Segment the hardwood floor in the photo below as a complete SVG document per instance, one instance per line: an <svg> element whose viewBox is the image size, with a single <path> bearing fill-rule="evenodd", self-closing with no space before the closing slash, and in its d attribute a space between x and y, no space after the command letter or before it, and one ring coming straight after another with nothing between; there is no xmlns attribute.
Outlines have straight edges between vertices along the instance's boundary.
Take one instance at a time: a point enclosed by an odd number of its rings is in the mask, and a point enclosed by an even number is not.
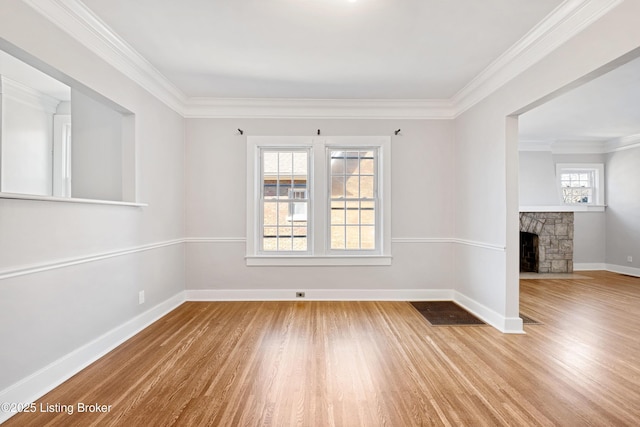
<svg viewBox="0 0 640 427"><path fill-rule="evenodd" d="M67 404L75 412L19 414L7 421L5 426L84 425L161 426L173 425L252 426L425 426L430 425L515 426L634 426L640 424L640 279L606 272L581 272L582 280L521 280L521 312L543 324L525 326L525 335L505 335L489 326L432 327L408 302L188 302L42 398L36 405ZM77 413L77 403L112 405L108 413Z"/></svg>

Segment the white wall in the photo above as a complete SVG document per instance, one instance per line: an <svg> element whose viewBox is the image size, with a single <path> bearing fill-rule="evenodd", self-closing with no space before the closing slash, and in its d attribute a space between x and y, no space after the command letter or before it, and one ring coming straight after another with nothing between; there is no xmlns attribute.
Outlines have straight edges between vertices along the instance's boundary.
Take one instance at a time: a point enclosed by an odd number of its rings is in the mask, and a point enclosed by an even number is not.
<svg viewBox="0 0 640 427"><path fill-rule="evenodd" d="M522 206L535 206L539 205L556 206L561 204L559 195L557 189L555 177L555 165L552 153L549 151L520 151L519 156L519 204Z"/></svg>
<svg viewBox="0 0 640 427"><path fill-rule="evenodd" d="M574 213L574 267L583 267L578 264L586 265L586 268L592 268L588 265L603 265L606 260L606 248L607 242L606 223L607 211L603 212L578 212Z"/></svg>
<svg viewBox="0 0 640 427"><path fill-rule="evenodd" d="M0 93L2 119L0 141L1 153L0 178L1 190L5 192L21 193L37 195L52 195L52 161L51 157L52 143L53 114L44 108L37 107Z"/></svg>
<svg viewBox="0 0 640 427"><path fill-rule="evenodd" d="M72 152L72 184L71 193L72 197L79 198L122 201L122 144L122 114L85 94L78 90L72 89L71 109L72 123L72 136L71 140Z"/></svg>
<svg viewBox="0 0 640 427"><path fill-rule="evenodd" d="M456 246L455 258L459 265L456 269L456 290L478 302L489 311L504 316L506 327L517 327L519 302L518 281L518 243L519 237L518 214L519 209L517 132L509 116L582 78L640 46L640 30L636 17L640 15L640 2L626 2L620 4L602 18L583 30L572 39L458 117L456 121L456 170L458 174L455 209L457 238L482 243L474 246L461 244ZM494 250L493 245L505 245L505 251ZM472 216L468 212L478 212Z"/></svg>
<svg viewBox="0 0 640 427"><path fill-rule="evenodd" d="M636 270L626 272L636 274L640 273L640 148L636 147L632 149L616 151L608 154L605 172L608 204L606 222L607 243L606 248L606 261L608 265L613 265L616 270L624 271L629 268ZM632 257L632 262L627 261L628 256Z"/></svg>
<svg viewBox="0 0 640 427"><path fill-rule="evenodd" d="M0 367L0 401L29 401L105 350L105 336L111 345L150 319L151 315L170 306L184 291L184 193L184 119L72 39L21 1L7 0L2 3L0 18L0 36L135 113L137 187L140 201L150 204L143 208L120 206L0 199ZM140 289L146 292L146 302L142 305L137 304Z"/></svg>
<svg viewBox="0 0 640 427"><path fill-rule="evenodd" d="M198 241L187 245L187 289L218 291L244 289L263 291L278 289L335 290L331 294L339 299L345 289L369 290L432 289L452 289L452 245L449 240L453 234L452 195L455 177L453 169L452 120L297 120L275 119L271 120L189 119L186 124L187 146L186 154L187 204L187 236ZM393 135L394 130L402 128L401 136L392 136L392 265L385 267L251 267L245 266L246 210L246 138L238 135L237 128L242 128L249 135L314 135L319 128L323 135ZM313 298L313 291L306 295Z"/></svg>

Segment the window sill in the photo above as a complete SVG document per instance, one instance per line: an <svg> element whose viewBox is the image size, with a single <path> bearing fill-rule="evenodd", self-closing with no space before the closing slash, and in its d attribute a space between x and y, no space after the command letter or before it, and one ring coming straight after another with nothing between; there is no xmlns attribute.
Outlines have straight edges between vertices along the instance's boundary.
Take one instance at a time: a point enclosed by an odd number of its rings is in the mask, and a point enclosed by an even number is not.
<svg viewBox="0 0 640 427"><path fill-rule="evenodd" d="M48 196L32 195L0 192L0 199L14 199L21 200L42 201L53 202L76 203L93 204L126 206L139 207L145 207L149 204L143 203L128 202L120 201L116 201L93 199L72 198Z"/></svg>
<svg viewBox="0 0 640 427"><path fill-rule="evenodd" d="M606 208L606 205L536 205L534 206L520 206L519 209L520 212L604 212Z"/></svg>
<svg viewBox="0 0 640 427"><path fill-rule="evenodd" d="M387 266L391 265L392 260L392 256L384 255L378 255L374 256L245 256L247 266Z"/></svg>

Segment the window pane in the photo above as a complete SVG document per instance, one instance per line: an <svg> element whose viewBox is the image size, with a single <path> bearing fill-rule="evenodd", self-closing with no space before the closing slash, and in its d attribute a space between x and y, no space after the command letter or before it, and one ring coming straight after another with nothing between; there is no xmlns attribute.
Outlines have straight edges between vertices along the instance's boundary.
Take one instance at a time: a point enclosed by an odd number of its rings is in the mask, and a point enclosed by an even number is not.
<svg viewBox="0 0 640 427"><path fill-rule="evenodd" d="M282 227L279 229L278 250L281 251L292 251L292 242L291 229L289 228Z"/></svg>
<svg viewBox="0 0 640 427"><path fill-rule="evenodd" d="M359 152L347 152L346 169L345 173L349 175L359 175Z"/></svg>
<svg viewBox="0 0 640 427"><path fill-rule="evenodd" d="M345 226L346 232L346 249L360 249L360 227L356 226Z"/></svg>
<svg viewBox="0 0 640 427"><path fill-rule="evenodd" d="M374 176L360 176L360 198L374 198Z"/></svg>
<svg viewBox="0 0 640 427"><path fill-rule="evenodd" d="M345 230L343 226L331 226L331 249L345 249Z"/></svg>
<svg viewBox="0 0 640 427"><path fill-rule="evenodd" d="M375 226L362 226L361 229L361 249L367 250L371 250L375 249Z"/></svg>
<svg viewBox="0 0 640 427"><path fill-rule="evenodd" d="M345 197L345 193L344 188L345 180L344 176L333 176L331 179L331 197L336 198Z"/></svg>
<svg viewBox="0 0 640 427"><path fill-rule="evenodd" d="M305 237L301 238L295 238L293 241L293 245L292 250L295 251L306 251L307 249L307 239L308 238Z"/></svg>
<svg viewBox="0 0 640 427"><path fill-rule="evenodd" d="M340 151L331 151L331 175L345 175L345 162L344 153Z"/></svg>
<svg viewBox="0 0 640 427"><path fill-rule="evenodd" d="M306 237L307 235L307 229L306 224L302 223L303 224L297 224L292 228L293 236L297 238L302 237Z"/></svg>
<svg viewBox="0 0 640 427"><path fill-rule="evenodd" d="M276 176L278 171L277 169L278 159L278 152L273 152L265 151L263 154L263 172L265 176Z"/></svg>
<svg viewBox="0 0 640 427"><path fill-rule="evenodd" d="M263 175L263 198L273 198L277 197L277 182L278 176L277 165L278 153L272 152L264 152L262 157L263 161L262 169Z"/></svg>
<svg viewBox="0 0 640 427"><path fill-rule="evenodd" d="M359 209L356 205L355 207L350 207L346 212L346 224L353 225L358 225L360 222L360 216Z"/></svg>
<svg viewBox="0 0 640 427"><path fill-rule="evenodd" d="M293 203L289 203L289 211L287 217L287 221L292 222L306 222L307 218L307 202L295 202Z"/></svg>
<svg viewBox="0 0 640 427"><path fill-rule="evenodd" d="M354 177L347 177L346 184L346 197L351 198L358 198L359 196L359 181L357 177L358 176Z"/></svg>
<svg viewBox="0 0 640 427"><path fill-rule="evenodd" d="M280 202L277 204L278 224L281 225L290 224L289 215L289 208L290 204L287 202Z"/></svg>
<svg viewBox="0 0 640 427"><path fill-rule="evenodd" d="M280 176L287 175L292 175L293 171L293 152L278 152L278 172Z"/></svg>
<svg viewBox="0 0 640 427"><path fill-rule="evenodd" d="M360 167L360 174L368 174L373 175L375 171L374 166L373 152L361 152Z"/></svg>
<svg viewBox="0 0 640 427"><path fill-rule="evenodd" d="M307 251L307 226L300 226L296 225L293 229L292 250L297 251Z"/></svg>
<svg viewBox="0 0 640 427"><path fill-rule="evenodd" d="M277 203L271 202L263 202L263 219L264 225L277 225L277 214L276 216L277 208Z"/></svg>
<svg viewBox="0 0 640 427"><path fill-rule="evenodd" d="M276 198L277 194L277 183L275 179L273 180L269 179L271 180L265 180L263 183L263 197L266 199L271 199Z"/></svg>
<svg viewBox="0 0 640 427"><path fill-rule="evenodd" d="M345 206L345 202L341 202L331 201L331 224L345 224L345 215L346 211Z"/></svg>
<svg viewBox="0 0 640 427"><path fill-rule="evenodd" d="M305 152L296 152L293 154L294 158L293 160L294 168L293 174L297 176L302 176L307 177L307 166L308 162L307 160L308 154Z"/></svg>
<svg viewBox="0 0 640 427"><path fill-rule="evenodd" d="M263 246L262 250L265 251L276 251L277 249L277 240L274 236L270 238L264 238L263 241Z"/></svg>
<svg viewBox="0 0 640 427"><path fill-rule="evenodd" d="M360 216L360 220L361 224L375 225L375 202L371 201L363 201L361 203Z"/></svg>

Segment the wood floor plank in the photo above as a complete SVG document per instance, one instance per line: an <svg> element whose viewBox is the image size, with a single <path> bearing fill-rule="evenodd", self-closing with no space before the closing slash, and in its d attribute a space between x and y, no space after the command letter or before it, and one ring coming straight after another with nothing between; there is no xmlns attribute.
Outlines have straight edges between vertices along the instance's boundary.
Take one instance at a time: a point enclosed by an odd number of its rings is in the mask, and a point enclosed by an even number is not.
<svg viewBox="0 0 640 427"><path fill-rule="evenodd" d="M640 279L607 272L583 272L575 279L521 280L521 312L543 323L525 326L525 335L505 335L489 326L432 326L407 302L187 302L39 400L36 407L60 404L76 409L79 402L112 405L109 413L64 413L42 412L18 414L6 422L6 426L67 426L71 425L130 426L259 426L489 426L506 425L529 426L634 426L640 422Z"/></svg>

